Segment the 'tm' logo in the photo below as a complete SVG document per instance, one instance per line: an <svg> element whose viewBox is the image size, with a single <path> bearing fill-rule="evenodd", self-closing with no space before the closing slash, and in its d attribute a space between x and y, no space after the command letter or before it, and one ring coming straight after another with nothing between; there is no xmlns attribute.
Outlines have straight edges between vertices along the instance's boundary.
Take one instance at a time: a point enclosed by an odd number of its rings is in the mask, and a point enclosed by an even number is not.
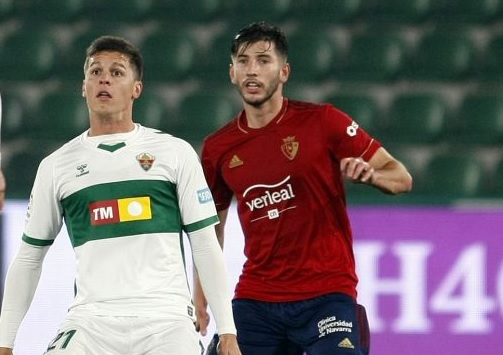
<svg viewBox="0 0 503 355"><path fill-rule="evenodd" d="M97 225L110 224L131 221L152 219L150 197L135 197L133 198L127 198L115 200L98 201L89 205L91 225Z"/></svg>

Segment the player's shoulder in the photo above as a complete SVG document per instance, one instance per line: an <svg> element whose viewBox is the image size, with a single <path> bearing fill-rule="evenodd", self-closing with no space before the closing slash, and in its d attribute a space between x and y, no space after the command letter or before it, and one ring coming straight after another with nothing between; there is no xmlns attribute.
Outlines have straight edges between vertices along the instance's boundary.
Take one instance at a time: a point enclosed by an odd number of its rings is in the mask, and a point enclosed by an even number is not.
<svg viewBox="0 0 503 355"><path fill-rule="evenodd" d="M177 146L182 148L186 148L191 147L190 143L187 141L170 133L154 128L142 126L141 129L143 129L146 138L159 144L173 146Z"/></svg>
<svg viewBox="0 0 503 355"><path fill-rule="evenodd" d="M323 102L313 102L294 100L288 100L288 106L289 110L296 111L300 113L319 113L323 112L334 111L332 110L338 111L332 104Z"/></svg>
<svg viewBox="0 0 503 355"><path fill-rule="evenodd" d="M329 121L344 121L347 115L342 111L330 103L326 103L322 102L318 103L305 101L289 100L288 105L288 110L290 119L294 119L297 123L299 119L306 124L317 123Z"/></svg>
<svg viewBox="0 0 503 355"><path fill-rule="evenodd" d="M204 145L208 144L217 143L221 141L225 141L232 137L234 137L239 133L239 129L237 123L237 116L236 116L221 127L215 131L207 135L204 139Z"/></svg>

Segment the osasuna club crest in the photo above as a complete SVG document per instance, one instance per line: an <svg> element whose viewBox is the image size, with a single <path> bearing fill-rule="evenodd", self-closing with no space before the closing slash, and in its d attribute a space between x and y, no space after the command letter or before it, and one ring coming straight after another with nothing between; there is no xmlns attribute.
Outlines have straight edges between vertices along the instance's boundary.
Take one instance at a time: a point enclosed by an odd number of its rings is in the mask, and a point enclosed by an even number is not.
<svg viewBox="0 0 503 355"><path fill-rule="evenodd" d="M299 146L299 142L295 140L295 136L290 136L283 139L283 144L281 145L281 149L283 153L289 160L293 160L296 156L298 152Z"/></svg>
<svg viewBox="0 0 503 355"><path fill-rule="evenodd" d="M142 153L138 155L137 154L136 159L142 168L143 170L148 171L152 166L155 160L155 158L152 154L148 153Z"/></svg>

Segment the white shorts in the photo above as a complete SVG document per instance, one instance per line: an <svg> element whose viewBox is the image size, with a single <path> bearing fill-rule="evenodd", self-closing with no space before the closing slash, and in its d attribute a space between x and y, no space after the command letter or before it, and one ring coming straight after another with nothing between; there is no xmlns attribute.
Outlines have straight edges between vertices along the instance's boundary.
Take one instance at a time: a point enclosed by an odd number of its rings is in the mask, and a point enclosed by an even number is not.
<svg viewBox="0 0 503 355"><path fill-rule="evenodd" d="M186 355L200 355L203 350L199 340L199 336L192 321L188 318L171 319L161 318L131 317L99 316L84 316L72 314L67 317L60 327L57 335L50 343L44 355L165 355L169 354Z"/></svg>

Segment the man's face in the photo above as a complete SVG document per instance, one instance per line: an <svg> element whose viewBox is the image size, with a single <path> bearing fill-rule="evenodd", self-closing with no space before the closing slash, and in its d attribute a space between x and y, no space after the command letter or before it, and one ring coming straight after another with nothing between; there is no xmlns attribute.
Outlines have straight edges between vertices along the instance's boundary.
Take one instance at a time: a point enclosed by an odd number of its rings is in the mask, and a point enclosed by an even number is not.
<svg viewBox="0 0 503 355"><path fill-rule="evenodd" d="M127 56L119 52L107 51L95 53L89 60L87 69L85 71L85 78L83 82L83 96L86 98L90 111L102 116L108 116L131 109L133 100L139 97L141 93L142 87L141 81L135 79L135 73L131 65Z"/></svg>
<svg viewBox="0 0 503 355"><path fill-rule="evenodd" d="M253 106L260 106L271 98L277 91L281 95L282 88L283 84L287 81L289 73L289 66L284 57L279 55L275 49L274 43L267 41L259 41L252 44L245 44L240 47L236 57L233 57L233 62L230 69L231 82L236 86L245 102Z"/></svg>

